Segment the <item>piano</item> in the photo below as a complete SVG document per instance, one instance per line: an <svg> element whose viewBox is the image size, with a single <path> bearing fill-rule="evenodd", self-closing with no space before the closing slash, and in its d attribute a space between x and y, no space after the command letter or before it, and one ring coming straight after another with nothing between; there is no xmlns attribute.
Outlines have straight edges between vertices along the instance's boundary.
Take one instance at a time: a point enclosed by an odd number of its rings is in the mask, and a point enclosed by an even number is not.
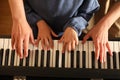
<svg viewBox="0 0 120 80"><path fill-rule="evenodd" d="M40 43L38 47L36 47L30 44L29 47L29 51L28 49L29 54L27 58L20 59L18 55L17 57L16 51L12 50L11 47L11 38L7 37L1 37L0 40L0 76L14 76L14 79L15 80L16 80L15 78L22 78L22 80L26 80L27 77L46 77L50 78L54 77L59 78L100 78L120 79L120 39L116 40L109 41L111 48L113 52L113 57L110 56L108 52L106 52L106 61L105 63L101 63L95 59L94 48L94 46L92 40L88 40L84 45L82 43L81 45L81 40L79 40L79 44L74 51L69 52L65 52L64 54L61 52L62 48L62 44L57 42L57 40L54 40L54 49L53 49L46 51L43 50L42 51Z"/></svg>

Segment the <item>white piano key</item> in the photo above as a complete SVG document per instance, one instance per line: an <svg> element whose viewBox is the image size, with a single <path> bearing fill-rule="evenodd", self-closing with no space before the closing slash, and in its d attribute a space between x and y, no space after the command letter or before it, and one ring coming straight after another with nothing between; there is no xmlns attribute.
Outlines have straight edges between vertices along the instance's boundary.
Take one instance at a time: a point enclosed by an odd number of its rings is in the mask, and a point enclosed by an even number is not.
<svg viewBox="0 0 120 80"><path fill-rule="evenodd" d="M17 54L16 65L17 66L21 65L20 64L20 58Z"/></svg>
<svg viewBox="0 0 120 80"><path fill-rule="evenodd" d="M113 69L113 58L114 57L110 56L110 69ZM111 41L109 43L112 51L113 53L113 42Z"/></svg>
<svg viewBox="0 0 120 80"><path fill-rule="evenodd" d="M88 47L89 45L88 40L87 42L83 44L83 51L87 52L86 53L85 60L85 68L88 68L89 66L88 59L89 61L88 57L89 59L89 53L88 55L89 50Z"/></svg>
<svg viewBox="0 0 120 80"><path fill-rule="evenodd" d="M65 51L65 68L69 67L68 66L68 51Z"/></svg>
<svg viewBox="0 0 120 80"><path fill-rule="evenodd" d="M4 39L0 38L0 44L1 42L0 47L1 50L4 46Z"/></svg>
<svg viewBox="0 0 120 80"><path fill-rule="evenodd" d="M67 54L68 57L67 60L68 66L67 64L67 68L71 68L71 53L69 52L67 52L68 56Z"/></svg>
<svg viewBox="0 0 120 80"><path fill-rule="evenodd" d="M59 43L58 47L59 45L59 63L58 67L61 68L62 66L62 45L64 44L60 43Z"/></svg>
<svg viewBox="0 0 120 80"><path fill-rule="evenodd" d="M31 44L29 44L29 48L27 49L30 49L30 52L29 56L30 54L29 59L29 66L32 66L32 57L33 49L33 45Z"/></svg>
<svg viewBox="0 0 120 80"><path fill-rule="evenodd" d="M44 50L44 65L42 66L47 67L47 50Z"/></svg>
<svg viewBox="0 0 120 80"><path fill-rule="evenodd" d="M14 62L14 66L18 65L17 64L17 52L15 50Z"/></svg>
<svg viewBox="0 0 120 80"><path fill-rule="evenodd" d="M56 63L56 53L58 41L56 40L54 40L54 47L52 52L53 56L53 67L55 67Z"/></svg>
<svg viewBox="0 0 120 80"><path fill-rule="evenodd" d="M79 56L80 60L79 66L81 69L83 65L82 62L82 50L83 52L82 48L82 44L81 43L83 42L79 41L79 45L80 57Z"/></svg>
<svg viewBox="0 0 120 80"><path fill-rule="evenodd" d="M33 46L32 53L32 67L36 66L35 65L35 52L37 49L37 47L35 46Z"/></svg>
<svg viewBox="0 0 120 80"><path fill-rule="evenodd" d="M50 67L52 67L53 63L53 52L52 54L53 50L51 48L50 50Z"/></svg>
<svg viewBox="0 0 120 80"><path fill-rule="evenodd" d="M26 58L24 56L23 61L23 65L25 68L26 64Z"/></svg>
<svg viewBox="0 0 120 80"><path fill-rule="evenodd" d="M38 57L38 67L41 67L41 51L42 49L41 42L39 42L38 49L39 50Z"/></svg>
<svg viewBox="0 0 120 80"><path fill-rule="evenodd" d="M32 66L32 50L30 50L29 59L29 66Z"/></svg>
<svg viewBox="0 0 120 80"><path fill-rule="evenodd" d="M98 60L96 58L96 52L95 54L95 69L98 69ZM94 47L94 53L95 51L95 45Z"/></svg>
<svg viewBox="0 0 120 80"><path fill-rule="evenodd" d="M77 61L76 58L77 58L76 55L77 57L76 52L78 51L74 50L74 57L73 68L74 68L78 67L75 65L77 65Z"/></svg>
<svg viewBox="0 0 120 80"><path fill-rule="evenodd" d="M7 53L6 52L7 48L8 50L8 39L4 39L3 43L4 43L3 49L4 47L3 57L2 62L2 66L5 66L5 57Z"/></svg>
<svg viewBox="0 0 120 80"><path fill-rule="evenodd" d="M10 52L9 53L8 64L9 67L11 62L12 51L10 50L12 50L11 45L11 39L9 39L9 43L8 41L9 45L9 47L8 47Z"/></svg>
<svg viewBox="0 0 120 80"><path fill-rule="evenodd" d="M41 50L39 48L38 59L38 67L41 67Z"/></svg>

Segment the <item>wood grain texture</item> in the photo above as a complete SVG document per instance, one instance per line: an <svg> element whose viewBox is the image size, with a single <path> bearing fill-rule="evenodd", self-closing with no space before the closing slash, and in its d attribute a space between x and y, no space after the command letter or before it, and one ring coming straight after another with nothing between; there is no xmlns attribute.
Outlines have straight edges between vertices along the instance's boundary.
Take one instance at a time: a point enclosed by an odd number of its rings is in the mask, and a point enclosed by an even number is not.
<svg viewBox="0 0 120 80"><path fill-rule="evenodd" d="M0 35L10 35L11 31L12 21L11 16L11 12L9 7L8 0L1 0L0 5Z"/></svg>

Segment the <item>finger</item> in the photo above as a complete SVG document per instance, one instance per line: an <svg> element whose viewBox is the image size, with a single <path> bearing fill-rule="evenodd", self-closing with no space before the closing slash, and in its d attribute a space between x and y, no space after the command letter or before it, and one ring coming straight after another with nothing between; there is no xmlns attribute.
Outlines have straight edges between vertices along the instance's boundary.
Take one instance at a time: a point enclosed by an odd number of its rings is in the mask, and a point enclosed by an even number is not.
<svg viewBox="0 0 120 80"><path fill-rule="evenodd" d="M64 36L62 36L58 42L60 43L64 41Z"/></svg>
<svg viewBox="0 0 120 80"><path fill-rule="evenodd" d="M43 50L45 50L45 40L43 39L41 39L41 45Z"/></svg>
<svg viewBox="0 0 120 80"><path fill-rule="evenodd" d="M11 42L12 46L12 49L15 49L15 39L13 35L12 36Z"/></svg>
<svg viewBox="0 0 120 80"><path fill-rule="evenodd" d="M22 53L23 47L22 49L23 40L22 39L18 39L18 43L16 44L16 48L17 54L21 57L19 58L23 58L23 51Z"/></svg>
<svg viewBox="0 0 120 80"><path fill-rule="evenodd" d="M49 47L49 42L47 38L43 39L45 40L45 50L49 49L50 45Z"/></svg>
<svg viewBox="0 0 120 80"><path fill-rule="evenodd" d="M98 61L99 57L99 42L97 40L95 43L94 41L95 49L96 58Z"/></svg>
<svg viewBox="0 0 120 80"><path fill-rule="evenodd" d="M51 29L51 32L54 37L58 37L57 33L56 35Z"/></svg>
<svg viewBox="0 0 120 80"><path fill-rule="evenodd" d="M24 57L27 57L28 55L28 50L29 40L29 36L27 36L24 41L24 45L23 43L24 49Z"/></svg>
<svg viewBox="0 0 120 80"><path fill-rule="evenodd" d="M82 41L83 45L85 43L90 36L89 33L85 35Z"/></svg>
<svg viewBox="0 0 120 80"><path fill-rule="evenodd" d="M100 62L104 63L103 62L103 58L104 52L103 54L104 50L103 48L104 44L100 43Z"/></svg>
<svg viewBox="0 0 120 80"><path fill-rule="evenodd" d="M78 45L78 39L79 38L75 39L75 45Z"/></svg>
<svg viewBox="0 0 120 80"><path fill-rule="evenodd" d="M69 43L66 43L66 49L67 51L71 51L71 42L67 42Z"/></svg>
<svg viewBox="0 0 120 80"><path fill-rule="evenodd" d="M50 48L54 49L53 48L54 46L53 41L51 37L49 37L49 42Z"/></svg>
<svg viewBox="0 0 120 80"><path fill-rule="evenodd" d="M35 42L35 45L38 46L40 41L40 40L39 36Z"/></svg>
<svg viewBox="0 0 120 80"><path fill-rule="evenodd" d="M106 53L107 49L106 51L106 46L105 44L103 50L104 48L104 54L103 61L106 62Z"/></svg>
<svg viewBox="0 0 120 80"><path fill-rule="evenodd" d="M109 43L107 41L106 46L111 56L113 55L113 54L110 47Z"/></svg>
<svg viewBox="0 0 120 80"><path fill-rule="evenodd" d="M72 46L71 50L74 50L75 48L75 43L77 42L73 41L71 46Z"/></svg>
<svg viewBox="0 0 120 80"><path fill-rule="evenodd" d="M30 41L34 46L35 42L34 37L32 32L31 32L30 37Z"/></svg>
<svg viewBox="0 0 120 80"><path fill-rule="evenodd" d="M66 48L66 44L64 42L63 44L62 53L65 53Z"/></svg>

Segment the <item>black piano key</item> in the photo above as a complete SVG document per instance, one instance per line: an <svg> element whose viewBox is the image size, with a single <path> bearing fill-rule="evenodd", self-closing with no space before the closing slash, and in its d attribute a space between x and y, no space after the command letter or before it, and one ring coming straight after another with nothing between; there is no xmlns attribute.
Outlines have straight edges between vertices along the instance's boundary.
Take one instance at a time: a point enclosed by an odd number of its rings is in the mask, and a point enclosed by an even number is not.
<svg viewBox="0 0 120 80"><path fill-rule="evenodd" d="M47 52L47 67L50 67L50 54L51 54L49 49Z"/></svg>
<svg viewBox="0 0 120 80"><path fill-rule="evenodd" d="M120 52L118 52L119 60L119 65L118 63L119 66L119 70L120 68Z"/></svg>
<svg viewBox="0 0 120 80"><path fill-rule="evenodd" d="M92 68L95 69L95 52L94 51L90 52L92 53Z"/></svg>
<svg viewBox="0 0 120 80"><path fill-rule="evenodd" d="M23 66L23 59L24 58L20 59L20 61L19 66Z"/></svg>
<svg viewBox="0 0 120 80"><path fill-rule="evenodd" d="M0 66L2 66L2 62L3 56L3 49L1 49L0 52Z"/></svg>
<svg viewBox="0 0 120 80"><path fill-rule="evenodd" d="M28 51L28 56L26 58L26 66L29 66L30 54L30 48Z"/></svg>
<svg viewBox="0 0 120 80"><path fill-rule="evenodd" d="M76 67L79 68L80 66L80 51L77 51L76 54Z"/></svg>
<svg viewBox="0 0 120 80"><path fill-rule="evenodd" d="M116 58L116 52L113 52L113 68L116 69L117 69Z"/></svg>
<svg viewBox="0 0 120 80"><path fill-rule="evenodd" d="M23 59L24 58L20 59L20 61L19 66L23 66ZM24 53L24 50L23 51Z"/></svg>
<svg viewBox="0 0 120 80"><path fill-rule="evenodd" d="M65 68L65 53L62 53L62 67Z"/></svg>
<svg viewBox="0 0 120 80"><path fill-rule="evenodd" d="M39 51L37 50L35 50L35 67L39 66L38 65L38 55Z"/></svg>
<svg viewBox="0 0 120 80"><path fill-rule="evenodd" d="M59 50L56 50L56 60L55 58L56 62L56 65L54 66L59 67Z"/></svg>
<svg viewBox="0 0 120 80"><path fill-rule="evenodd" d="M11 50L11 61L10 65L13 66L14 66L14 62L15 50Z"/></svg>
<svg viewBox="0 0 120 80"><path fill-rule="evenodd" d="M75 54L73 50L72 50L70 54L71 54L71 68L75 67L74 66L74 54Z"/></svg>
<svg viewBox="0 0 120 80"><path fill-rule="evenodd" d="M8 66L8 64L9 52L10 52L9 49L6 49L5 52L5 66Z"/></svg>
<svg viewBox="0 0 120 80"><path fill-rule="evenodd" d="M110 56L108 51L107 54L107 68L110 69Z"/></svg>
<svg viewBox="0 0 120 80"><path fill-rule="evenodd" d="M82 63L83 67L81 68L86 68L86 52L84 51L82 51Z"/></svg>
<svg viewBox="0 0 120 80"><path fill-rule="evenodd" d="M41 50L41 67L44 67L44 50Z"/></svg>
<svg viewBox="0 0 120 80"><path fill-rule="evenodd" d="M102 69L100 59L98 61L98 68L101 69Z"/></svg>

